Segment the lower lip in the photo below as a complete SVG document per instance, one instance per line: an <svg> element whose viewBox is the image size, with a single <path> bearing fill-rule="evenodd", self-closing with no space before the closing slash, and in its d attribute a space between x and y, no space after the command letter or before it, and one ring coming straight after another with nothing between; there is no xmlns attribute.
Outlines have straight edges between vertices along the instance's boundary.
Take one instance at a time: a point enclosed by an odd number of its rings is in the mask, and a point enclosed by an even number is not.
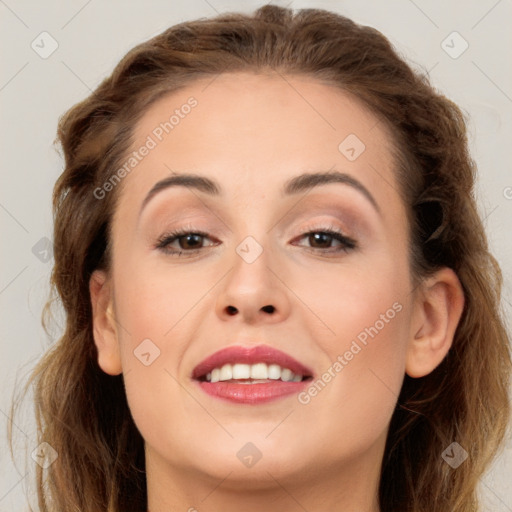
<svg viewBox="0 0 512 512"><path fill-rule="evenodd" d="M203 391L214 397L234 403L245 404L260 404L276 400L293 394L297 394L308 385L308 381L292 382L286 382L277 380L266 383L246 384L229 383L220 381L215 383L204 381L197 381Z"/></svg>

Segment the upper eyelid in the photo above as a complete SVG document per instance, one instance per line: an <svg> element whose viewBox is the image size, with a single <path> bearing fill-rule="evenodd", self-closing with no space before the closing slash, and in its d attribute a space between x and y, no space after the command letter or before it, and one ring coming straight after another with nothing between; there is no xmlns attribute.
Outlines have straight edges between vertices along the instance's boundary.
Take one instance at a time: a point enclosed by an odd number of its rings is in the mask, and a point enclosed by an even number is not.
<svg viewBox="0 0 512 512"><path fill-rule="evenodd" d="M339 232L344 235L349 236L349 230L342 226L337 225L336 221L328 220L322 221L307 221L311 223L300 229L302 235L312 230L334 230ZM200 234L207 236L215 236L210 232L215 230L214 229L202 228L191 224L165 230L170 234L176 232L180 234L175 236L182 236L193 233ZM161 236L165 236L165 233Z"/></svg>
<svg viewBox="0 0 512 512"><path fill-rule="evenodd" d="M277 228L279 234L289 230L291 224L301 225L301 232L312 229L324 229L328 228L336 230L347 236L354 232L359 232L362 227L359 222L353 222L350 214L348 222L332 215L323 214L324 218L311 219L312 216L302 213L290 221L285 221L282 225L278 227L281 222L275 224L266 231L267 234ZM221 225L213 227L210 223L208 227L201 227L197 224L204 221L199 217L195 220L187 220L191 218L194 219L195 215L191 215L179 220L185 224L177 223L176 227L169 228L163 231L173 232L177 231L182 232L200 232L209 234L213 231L217 231L226 237L228 233L233 233L233 230L227 226L223 221Z"/></svg>
<svg viewBox="0 0 512 512"><path fill-rule="evenodd" d="M275 222L272 222L270 229L274 229L279 226L286 226L292 221L313 215L318 215L340 216L347 219L359 228L372 229L372 222L366 218L365 208L360 209L359 202L354 203L350 198L347 206L346 198L324 193L317 197L318 191L313 191L305 201L296 202L285 210L282 214L278 214ZM222 205L210 201L208 197L199 199L195 195L191 203L187 201L170 216L177 221L181 221L187 218L200 218L213 216L215 222L219 221L223 230L230 232L232 231L228 224L231 219ZM166 200L164 212L169 204ZM159 216L161 212L157 210L155 214ZM183 213L188 213L187 217L182 217ZM287 220L291 214L292 220ZM154 216L153 212L150 217Z"/></svg>

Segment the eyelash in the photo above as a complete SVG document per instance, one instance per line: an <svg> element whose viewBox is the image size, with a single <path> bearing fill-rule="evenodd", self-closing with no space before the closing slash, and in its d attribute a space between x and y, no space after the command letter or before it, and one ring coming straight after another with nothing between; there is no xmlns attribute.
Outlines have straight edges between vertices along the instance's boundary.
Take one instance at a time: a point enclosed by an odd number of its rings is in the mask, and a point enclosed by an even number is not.
<svg viewBox="0 0 512 512"><path fill-rule="evenodd" d="M156 243L155 248L173 257L180 257L184 253L188 253L188 256L192 256L205 247L187 250L171 250L168 246L175 241L186 235L194 235L208 238L208 234L200 230L196 230L191 226L187 226L182 228L166 233L159 238ZM320 248L308 247L313 252L321 251L319 252L330 254L335 253L348 252L358 247L356 241L337 230L335 226L331 226L325 227L309 228L309 231L305 232L299 239L316 234L322 234L332 236L334 240L339 241L342 245L337 248L330 248L324 249Z"/></svg>

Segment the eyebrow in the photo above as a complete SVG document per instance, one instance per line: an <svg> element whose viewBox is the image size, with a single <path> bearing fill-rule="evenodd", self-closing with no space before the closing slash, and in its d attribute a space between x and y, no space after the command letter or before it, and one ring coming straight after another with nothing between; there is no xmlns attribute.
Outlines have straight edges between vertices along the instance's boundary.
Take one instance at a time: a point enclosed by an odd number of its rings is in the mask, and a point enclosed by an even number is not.
<svg viewBox="0 0 512 512"><path fill-rule="evenodd" d="M374 197L362 183L352 176L338 171L326 171L328 172L310 173L304 173L288 180L283 186L281 192L281 196L290 195L295 195L302 192L308 191L312 188L327 184L336 183L347 185L360 192L372 205L379 214L380 208ZM222 196L222 191L220 185L211 179L206 177L194 174L176 174L158 182L153 186L144 199L140 209L139 216L149 201L160 192L169 188L181 186L191 188L215 197Z"/></svg>
<svg viewBox="0 0 512 512"><path fill-rule="evenodd" d="M362 183L352 176L338 171L327 171L329 172L311 173L305 173L290 179L284 185L282 195L292 195L297 194L318 186L333 183L338 183L350 186L361 193L372 205L380 215L380 208L376 200L366 187Z"/></svg>

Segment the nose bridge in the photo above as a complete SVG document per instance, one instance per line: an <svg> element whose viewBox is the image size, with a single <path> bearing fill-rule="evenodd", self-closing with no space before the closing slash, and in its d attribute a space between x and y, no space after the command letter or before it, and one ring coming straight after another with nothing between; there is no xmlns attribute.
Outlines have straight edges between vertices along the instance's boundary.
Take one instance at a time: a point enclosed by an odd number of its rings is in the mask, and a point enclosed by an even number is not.
<svg viewBox="0 0 512 512"><path fill-rule="evenodd" d="M253 294L257 293L263 296L263 291L270 291L273 286L270 276L271 256L271 250L268 243L268 237L261 232L257 234L247 235L235 248L235 254L233 258L233 269L230 276L229 283L234 292L241 294Z"/></svg>
<svg viewBox="0 0 512 512"><path fill-rule="evenodd" d="M259 318L267 318L282 319L288 315L289 307L288 297L280 280L275 277L273 267L278 266L273 259L274 251L268 246L269 238L262 227L257 234L245 236L235 248L232 269L228 274L223 288L218 298L217 311L221 317L239 315L247 322L253 322Z"/></svg>

